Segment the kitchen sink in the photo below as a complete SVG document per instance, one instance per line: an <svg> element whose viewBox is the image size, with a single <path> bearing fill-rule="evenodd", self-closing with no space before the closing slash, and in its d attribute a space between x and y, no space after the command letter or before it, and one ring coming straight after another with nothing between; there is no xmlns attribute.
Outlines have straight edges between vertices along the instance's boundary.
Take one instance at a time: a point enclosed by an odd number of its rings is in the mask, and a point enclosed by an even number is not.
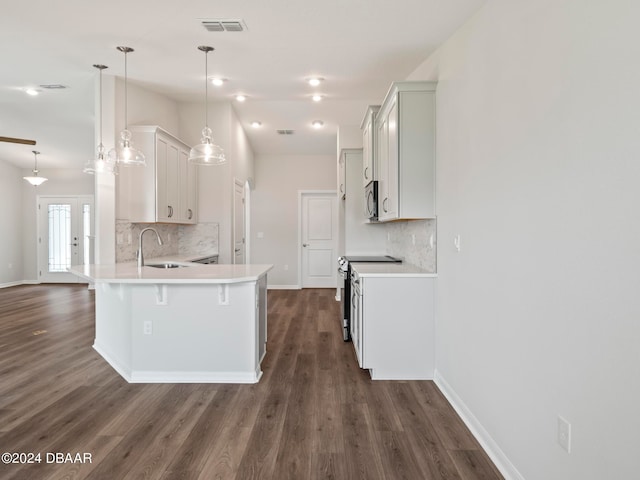
<svg viewBox="0 0 640 480"><path fill-rule="evenodd" d="M169 262L163 262L165 263L149 264L145 265L151 267L155 268L159 268L170 269L175 268L188 267L189 265L182 264Z"/></svg>

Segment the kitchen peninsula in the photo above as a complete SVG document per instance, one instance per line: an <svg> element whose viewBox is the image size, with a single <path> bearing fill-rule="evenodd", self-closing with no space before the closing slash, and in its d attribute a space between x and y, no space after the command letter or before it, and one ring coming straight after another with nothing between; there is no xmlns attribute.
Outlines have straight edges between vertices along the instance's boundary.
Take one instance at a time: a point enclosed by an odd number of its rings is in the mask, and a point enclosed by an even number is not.
<svg viewBox="0 0 640 480"><path fill-rule="evenodd" d="M72 273L95 284L96 324L94 348L123 378L132 383L257 383L262 375L260 364L266 352L267 322L266 275L272 265L204 265L187 262L174 262L139 267L134 263L77 266L72 268Z"/></svg>

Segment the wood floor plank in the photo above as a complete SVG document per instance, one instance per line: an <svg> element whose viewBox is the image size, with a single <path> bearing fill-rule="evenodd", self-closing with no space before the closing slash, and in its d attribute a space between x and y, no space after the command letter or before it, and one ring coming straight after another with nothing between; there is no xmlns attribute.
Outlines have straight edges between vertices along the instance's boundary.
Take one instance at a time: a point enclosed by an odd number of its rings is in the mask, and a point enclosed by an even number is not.
<svg viewBox="0 0 640 480"><path fill-rule="evenodd" d="M325 479L498 480L502 477L433 382L372 382L367 371L359 369L352 344L342 340L339 303L335 301L335 289L274 290L268 292L268 341L261 382L254 385L208 384L128 384L93 350L95 294L78 285L32 285L0 289L0 451L62 450L92 453L92 464L0 465L1 480L65 480L142 478L150 480L234 479L238 480Z"/></svg>
<svg viewBox="0 0 640 480"><path fill-rule="evenodd" d="M477 480L496 480L502 478L496 469L494 465L489 462L485 454L477 450L458 450L449 452L458 470L464 480L470 479Z"/></svg>

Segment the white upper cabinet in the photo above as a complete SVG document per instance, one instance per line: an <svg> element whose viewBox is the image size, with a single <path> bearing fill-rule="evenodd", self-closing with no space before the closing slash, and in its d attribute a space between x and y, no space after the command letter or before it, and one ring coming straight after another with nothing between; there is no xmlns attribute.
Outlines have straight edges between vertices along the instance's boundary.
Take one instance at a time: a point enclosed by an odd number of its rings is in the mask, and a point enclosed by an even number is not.
<svg viewBox="0 0 640 480"><path fill-rule="evenodd" d="M378 182L378 221L386 221L404 219L416 219L435 218L435 82L394 82L375 118L375 144L376 178Z"/></svg>
<svg viewBox="0 0 640 480"><path fill-rule="evenodd" d="M366 187L375 177L375 160L374 162L376 145L375 141L376 137L375 122L375 118L379 110L380 106L369 106L361 125L361 129L363 134L363 157L362 180L363 187Z"/></svg>
<svg viewBox="0 0 640 480"><path fill-rule="evenodd" d="M155 126L131 126L132 140L135 146L143 152L146 158L146 166L124 167L119 168L117 200L118 198L118 218L128 220L134 223L168 223L197 224L197 166L189 164L188 159L190 147L159 127Z"/></svg>

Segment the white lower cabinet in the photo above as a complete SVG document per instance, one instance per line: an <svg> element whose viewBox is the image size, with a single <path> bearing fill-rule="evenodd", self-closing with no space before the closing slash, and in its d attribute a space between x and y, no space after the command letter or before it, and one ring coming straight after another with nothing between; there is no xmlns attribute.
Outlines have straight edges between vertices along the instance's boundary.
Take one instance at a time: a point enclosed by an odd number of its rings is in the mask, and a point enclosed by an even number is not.
<svg viewBox="0 0 640 480"><path fill-rule="evenodd" d="M434 349L434 305L435 275L431 274L405 272L401 273L375 273L376 267L369 264L357 264L353 266L351 331L353 344L360 367L369 370L372 379L391 380L408 380L433 379L435 358ZM409 268L399 265L382 268L400 272Z"/></svg>

